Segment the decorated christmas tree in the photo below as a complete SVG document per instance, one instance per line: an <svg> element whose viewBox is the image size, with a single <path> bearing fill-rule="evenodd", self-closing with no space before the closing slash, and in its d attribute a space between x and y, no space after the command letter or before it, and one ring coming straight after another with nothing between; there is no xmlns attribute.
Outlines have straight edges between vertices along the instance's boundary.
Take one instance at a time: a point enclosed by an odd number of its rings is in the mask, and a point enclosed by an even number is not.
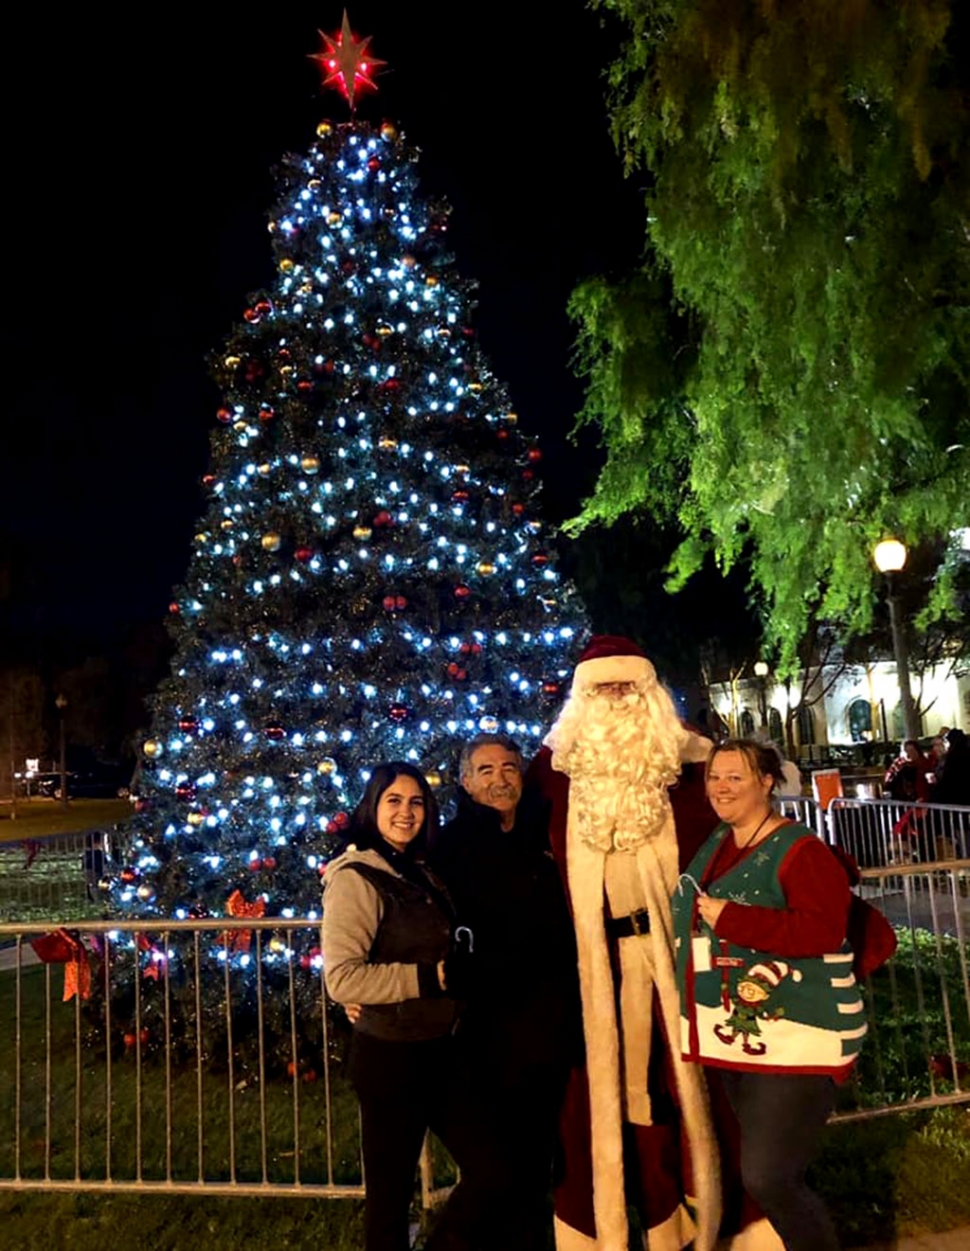
<svg viewBox="0 0 970 1251"><path fill-rule="evenodd" d="M417 196L416 154L392 123L372 125L352 116L348 123L321 122L309 153L284 159L269 227L278 275L272 289L254 295L213 367L223 398L215 416L205 507L184 583L169 608L176 649L171 675L155 697L150 735L145 741L134 850L123 872L104 884L116 912L147 919L234 916L303 917L319 910L320 877L375 762L400 758L420 766L446 802L462 739L502 730L534 750L556 707L583 627L581 608L559 576L537 505L542 451L521 429L510 399L487 365L471 329L471 286L456 274L446 246L448 209ZM318 58L353 103L376 65L344 20L344 30ZM252 958L214 931L210 955L237 967ZM144 942L143 966L160 955ZM286 960L282 943L264 959Z"/></svg>

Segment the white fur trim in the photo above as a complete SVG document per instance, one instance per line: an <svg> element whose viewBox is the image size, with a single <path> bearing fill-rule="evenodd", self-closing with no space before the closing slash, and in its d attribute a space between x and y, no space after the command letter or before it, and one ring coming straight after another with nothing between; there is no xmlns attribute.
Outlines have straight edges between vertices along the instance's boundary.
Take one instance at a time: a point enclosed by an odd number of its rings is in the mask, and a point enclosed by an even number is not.
<svg viewBox="0 0 970 1251"><path fill-rule="evenodd" d="M554 1230L556 1251L596 1251L597 1245L596 1241L560 1220L558 1217L554 1217Z"/></svg>
<svg viewBox="0 0 970 1251"><path fill-rule="evenodd" d="M573 689L610 682L656 682L656 672L653 665L646 657L631 655L616 655L598 657L579 663L574 672Z"/></svg>

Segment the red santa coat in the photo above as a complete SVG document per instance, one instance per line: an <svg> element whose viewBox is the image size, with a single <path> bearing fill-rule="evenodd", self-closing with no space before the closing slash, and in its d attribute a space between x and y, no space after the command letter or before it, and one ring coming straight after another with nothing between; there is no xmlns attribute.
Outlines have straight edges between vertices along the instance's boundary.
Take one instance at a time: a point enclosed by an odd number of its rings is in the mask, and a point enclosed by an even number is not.
<svg viewBox="0 0 970 1251"><path fill-rule="evenodd" d="M670 973L673 962L673 934L668 924L670 877L683 870L718 822L705 794L702 764L684 764L680 780L670 791L677 864L661 865L650 848L635 852L642 876L657 885L650 895L651 935L621 940L640 948L620 954L614 942L604 965L604 855L577 847L578 839L569 840L569 777L553 769L551 751L544 747L530 767L530 776L550 806L550 840L577 929L587 1063L572 1071L561 1120L562 1165L554 1197L557 1251L627 1251L626 1199L635 1199L647 1226L649 1251L675 1251L693 1240L697 1251L709 1251L716 1243L722 1214L719 1152L702 1070L686 1062L666 1044L668 1035L675 1038L679 1004ZM743 1236L730 1240L732 1251L764 1251L782 1246L770 1225L749 1208L740 1214L736 1167L732 1172L730 1224L748 1226ZM653 1004L643 1004L644 995L625 995L621 967L642 953L652 964ZM643 1092L637 1095L629 1078L644 1069ZM636 1052L640 1034L646 1037L645 1047ZM725 1108L729 1134L733 1115ZM737 1157L732 1143L727 1154Z"/></svg>

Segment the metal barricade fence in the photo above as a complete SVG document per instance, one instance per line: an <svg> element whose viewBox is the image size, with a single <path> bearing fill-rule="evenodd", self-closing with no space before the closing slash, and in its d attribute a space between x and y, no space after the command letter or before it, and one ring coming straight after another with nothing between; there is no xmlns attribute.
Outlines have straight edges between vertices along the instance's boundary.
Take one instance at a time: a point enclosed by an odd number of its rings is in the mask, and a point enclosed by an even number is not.
<svg viewBox="0 0 970 1251"><path fill-rule="evenodd" d="M888 1113L970 1102L970 978L968 974L967 936L970 931L970 858L863 869L861 892L895 926L899 945L894 957L867 980L864 991L869 1031L851 1082L841 1088L835 1120L863 1119Z"/></svg>
<svg viewBox="0 0 970 1251"><path fill-rule="evenodd" d="M826 814L830 841L852 855L861 868L877 868L896 864L927 863L933 861L951 861L970 857L970 807L889 800L841 798L831 800Z"/></svg>
<svg viewBox="0 0 970 1251"><path fill-rule="evenodd" d="M90 957L91 999L83 1004L80 994L62 1003L55 963L37 963L29 942L50 932L51 923L0 925L0 1023L0 1188L26 1190L81 1190L358 1197L364 1194L358 1107L342 1061L349 1024L326 1002L319 951L319 921L276 919L163 921L148 932L144 922L80 922L67 931L101 952ZM66 983L84 984L83 964L63 966ZM116 977L127 958L130 977ZM132 943L144 958L132 961Z"/></svg>
<svg viewBox="0 0 970 1251"><path fill-rule="evenodd" d="M53 916L62 920L92 918L103 914L103 898L96 887L109 861L122 861L129 837L123 824L79 832L0 842L0 921L42 921Z"/></svg>

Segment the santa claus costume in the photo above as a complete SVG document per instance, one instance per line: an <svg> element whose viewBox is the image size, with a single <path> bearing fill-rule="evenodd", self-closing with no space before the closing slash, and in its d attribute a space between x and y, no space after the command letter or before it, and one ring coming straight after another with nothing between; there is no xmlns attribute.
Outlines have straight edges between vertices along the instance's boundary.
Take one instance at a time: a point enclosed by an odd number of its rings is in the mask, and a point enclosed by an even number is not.
<svg viewBox="0 0 970 1251"><path fill-rule="evenodd" d="M555 1194L556 1251L628 1251L627 1202L638 1207L648 1251L678 1251L692 1242L697 1251L711 1251L718 1242L722 1211L719 1152L702 1069L682 1059L679 1047L667 1043L679 1038L679 998L670 900L681 872L718 822L704 794L702 765L712 744L683 726L648 657L628 639L595 635L579 660L569 698L529 773L550 806L550 842L564 881L576 929L586 1059L572 1073L561 1120L562 1164ZM734 1251L780 1251L781 1243L765 1220L757 1220L726 1245Z"/></svg>

